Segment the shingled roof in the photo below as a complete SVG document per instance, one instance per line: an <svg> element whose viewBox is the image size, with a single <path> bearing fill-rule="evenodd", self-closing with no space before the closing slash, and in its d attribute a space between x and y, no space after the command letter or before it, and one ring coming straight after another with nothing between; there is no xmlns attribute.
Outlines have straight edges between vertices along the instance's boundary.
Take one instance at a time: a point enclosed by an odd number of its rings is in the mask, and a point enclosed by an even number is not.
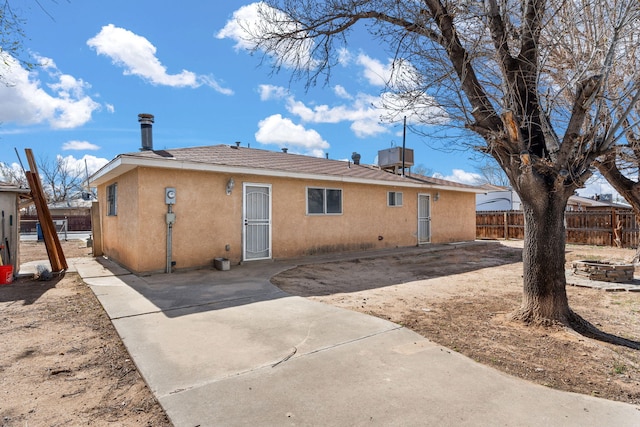
<svg viewBox="0 0 640 427"><path fill-rule="evenodd" d="M148 151L121 154L91 177L93 184L100 184L138 166L159 167L254 174L266 176L279 176L327 180L334 180L421 187L441 187L459 191L484 192L477 187L425 176L415 175L400 176L383 170L376 166L368 165L357 165L350 161L334 160L309 156L244 147L224 145L219 145Z"/></svg>

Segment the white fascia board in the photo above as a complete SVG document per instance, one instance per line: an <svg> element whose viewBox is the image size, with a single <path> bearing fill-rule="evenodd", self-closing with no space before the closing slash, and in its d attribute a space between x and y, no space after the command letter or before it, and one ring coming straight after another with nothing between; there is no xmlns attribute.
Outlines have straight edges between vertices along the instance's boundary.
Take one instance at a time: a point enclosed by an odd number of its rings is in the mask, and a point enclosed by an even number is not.
<svg viewBox="0 0 640 427"><path fill-rule="evenodd" d="M88 181L90 186L96 186L108 181L113 177L118 176L127 171L122 170L116 171L116 169L122 165L122 158L119 156L109 162L89 177Z"/></svg>
<svg viewBox="0 0 640 427"><path fill-rule="evenodd" d="M23 194L30 193L30 189L17 187L18 188L0 188L0 193L14 193Z"/></svg>
<svg viewBox="0 0 640 427"><path fill-rule="evenodd" d="M452 187L433 184L413 182L388 181L353 177L303 173L288 171L213 164L163 159L134 158L125 156L116 158L93 175L90 179L91 185L98 185L111 180L116 177L137 167L143 167L173 169L250 175L270 177L290 178L334 182L356 183L361 184L415 188L426 188L436 190L481 193L486 190Z"/></svg>

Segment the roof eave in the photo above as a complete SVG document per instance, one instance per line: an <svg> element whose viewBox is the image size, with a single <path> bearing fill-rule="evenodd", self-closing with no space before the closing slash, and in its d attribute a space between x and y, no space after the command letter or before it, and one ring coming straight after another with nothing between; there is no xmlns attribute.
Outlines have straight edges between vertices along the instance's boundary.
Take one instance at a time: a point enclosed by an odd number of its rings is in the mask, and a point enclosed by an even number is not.
<svg viewBox="0 0 640 427"><path fill-rule="evenodd" d="M230 173L263 176L327 181L403 187L476 193L485 193L483 189L449 186L438 184L413 182L409 181L390 181L365 178L307 173L280 170L255 168L243 166L222 165L171 159L153 159L136 157L125 155L120 155L103 167L89 178L90 185L95 186L111 181L121 175L138 167L145 167L226 173Z"/></svg>

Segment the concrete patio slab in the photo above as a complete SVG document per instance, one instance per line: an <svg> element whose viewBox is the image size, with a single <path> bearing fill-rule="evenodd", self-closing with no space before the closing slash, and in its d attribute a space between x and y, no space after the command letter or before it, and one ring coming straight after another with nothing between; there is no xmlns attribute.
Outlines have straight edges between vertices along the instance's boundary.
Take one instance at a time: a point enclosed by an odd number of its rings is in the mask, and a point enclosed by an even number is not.
<svg viewBox="0 0 640 427"><path fill-rule="evenodd" d="M198 387L225 378L276 364L291 355L294 358L399 328L397 324L339 309L298 297L286 297L284 293L280 298L260 301L236 300L180 309L171 317L158 313L117 319L113 321L130 353L154 392L159 397Z"/></svg>
<svg viewBox="0 0 640 427"><path fill-rule="evenodd" d="M272 275L292 265L278 262L235 266L229 271L208 270L140 277L129 274L115 275L99 270L106 265L90 266L84 260L78 268L105 308L143 377L176 426L268 426L301 425L337 426L352 425L408 426L438 425L489 426L589 426L593 425L640 426L640 407L577 394L560 392L511 377L437 345L394 323L286 294L269 283Z"/></svg>
<svg viewBox="0 0 640 427"><path fill-rule="evenodd" d="M635 426L640 419L638 407L545 388L503 374L447 349L434 344L412 332L402 328L294 358L274 367L266 366L194 388L159 397L160 401L177 426L210 426L223 425L246 426L284 426L288 425L323 426L592 426L608 425Z"/></svg>

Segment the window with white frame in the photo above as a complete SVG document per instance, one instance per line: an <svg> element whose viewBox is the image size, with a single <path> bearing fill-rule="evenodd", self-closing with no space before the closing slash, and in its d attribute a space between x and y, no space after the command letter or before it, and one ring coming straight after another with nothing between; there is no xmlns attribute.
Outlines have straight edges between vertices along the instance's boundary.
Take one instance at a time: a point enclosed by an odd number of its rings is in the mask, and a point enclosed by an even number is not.
<svg viewBox="0 0 640 427"><path fill-rule="evenodd" d="M117 216L117 183L113 183L107 187L107 216Z"/></svg>
<svg viewBox="0 0 640 427"><path fill-rule="evenodd" d="M403 202L403 193L401 192L395 192L392 191L388 192L388 206L398 206L396 207L402 206Z"/></svg>
<svg viewBox="0 0 640 427"><path fill-rule="evenodd" d="M342 189L314 188L309 187L307 190L307 214L316 214L320 215L325 214L342 214Z"/></svg>

